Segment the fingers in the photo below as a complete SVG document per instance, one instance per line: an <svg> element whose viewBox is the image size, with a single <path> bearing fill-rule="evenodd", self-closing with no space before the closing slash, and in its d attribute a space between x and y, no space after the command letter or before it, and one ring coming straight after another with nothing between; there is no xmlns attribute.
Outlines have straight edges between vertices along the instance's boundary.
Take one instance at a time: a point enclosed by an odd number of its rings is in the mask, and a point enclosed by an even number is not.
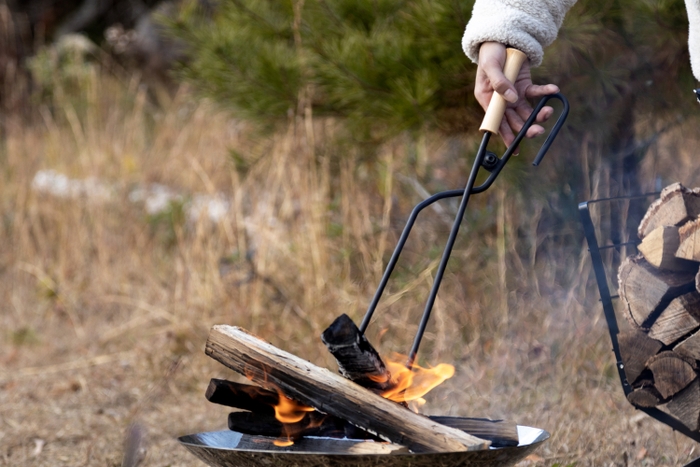
<svg viewBox="0 0 700 467"><path fill-rule="evenodd" d="M518 95L515 88L503 73L501 64L494 60L487 60L484 64L483 69L484 73L488 79L488 81L491 85L492 89L502 95L507 102L514 103L518 101Z"/></svg>
<svg viewBox="0 0 700 467"><path fill-rule="evenodd" d="M515 138L514 134L508 121L506 116L501 121L499 128L499 134L506 146L510 146Z"/></svg>
<svg viewBox="0 0 700 467"><path fill-rule="evenodd" d="M518 99L517 91L503 73L503 67L505 63L506 55L506 49L504 45L496 42L484 42L479 49L479 59L475 92L477 99L483 107L485 100L487 105L494 90L503 96L508 102L515 103Z"/></svg>
<svg viewBox="0 0 700 467"><path fill-rule="evenodd" d="M520 113L518 109L508 108L505 113L505 119L512 133L519 133L523 127L529 115L529 112ZM527 130L526 137L531 138L538 136L544 133L545 129L539 125L534 124Z"/></svg>
<svg viewBox="0 0 700 467"><path fill-rule="evenodd" d="M532 85L527 86L524 93L526 98L537 98L542 97L546 95L557 93L561 90L554 84L540 85L534 85L530 84Z"/></svg>
<svg viewBox="0 0 700 467"><path fill-rule="evenodd" d="M541 85L532 85L529 63L525 61L514 84L507 79L503 72L506 56L506 49L504 45L496 42L485 42L480 47L474 94L482 108L487 109L493 95L494 91L502 95L509 104L499 128L499 133L505 144L509 146L514 140L516 135L522 128L533 110L526 99L535 99L559 92L559 87L553 84ZM526 137L532 138L542 134L546 131L540 124L548 120L553 115L553 109L545 106L537 115L534 124L527 130Z"/></svg>

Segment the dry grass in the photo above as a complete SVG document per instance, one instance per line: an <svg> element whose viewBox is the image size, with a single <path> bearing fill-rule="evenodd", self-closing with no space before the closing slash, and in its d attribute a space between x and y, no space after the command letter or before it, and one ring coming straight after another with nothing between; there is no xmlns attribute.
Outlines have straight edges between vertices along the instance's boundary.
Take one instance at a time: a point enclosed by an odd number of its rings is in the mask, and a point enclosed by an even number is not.
<svg viewBox="0 0 700 467"><path fill-rule="evenodd" d="M209 326L220 322L246 327L281 347L324 366L334 367L317 336L341 311L360 321L411 206L423 197L416 193L411 144L399 140L381 149L377 157L367 157L360 149L334 141L335 124L301 117L270 138L256 137L241 123L192 98L184 88L172 98L150 93L135 76L125 80L95 71L78 94L56 94L48 104L38 105L34 124L8 119L7 138L0 150L0 210L3 247L0 251L0 466L121 465L127 428L135 422L143 429L146 466L202 465L174 441L178 435L224 428L227 410L208 404L202 395L210 377L234 377L202 353ZM552 437L536 455L520 465L673 466L687 462L697 450L695 444L636 411L623 398L583 245L564 245L545 238L541 226L548 207L534 207L525 194L505 189L506 182L473 200L466 224L477 236L460 238L419 357L427 363L453 362L458 374L430 396L426 412L506 418L551 431ZM368 333L383 353L408 350L448 228L450 205L446 213L426 212ZM151 216L126 198L131 186L158 182L187 194L224 193L233 207L223 222L187 222L176 205L167 215ZM59 199L32 191L31 181L39 169L53 169L74 178L98 177L115 187L111 200ZM435 138L426 140L425 152L430 155L429 190L462 185L468 169L458 142ZM607 176L598 160L581 161L591 167L590 195L605 195ZM665 172L672 176L683 172L676 165Z"/></svg>

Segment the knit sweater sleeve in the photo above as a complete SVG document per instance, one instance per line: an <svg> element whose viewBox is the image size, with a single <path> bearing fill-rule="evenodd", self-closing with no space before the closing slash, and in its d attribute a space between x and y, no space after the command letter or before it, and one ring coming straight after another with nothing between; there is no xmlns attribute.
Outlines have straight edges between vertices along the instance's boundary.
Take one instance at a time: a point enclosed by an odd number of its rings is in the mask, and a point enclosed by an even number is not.
<svg viewBox="0 0 700 467"><path fill-rule="evenodd" d="M543 57L543 49L555 40L566 13L577 0L476 0L470 20L466 28L462 43L464 51L472 61L477 62L480 45L484 42L493 41L509 45L523 51L528 57L532 66L537 66L541 64ZM685 0L689 2L700 2L700 0Z"/></svg>
<svg viewBox="0 0 700 467"><path fill-rule="evenodd" d="M689 23L689 34L688 41L691 63L691 67L696 80L700 81L700 0L685 0Z"/></svg>

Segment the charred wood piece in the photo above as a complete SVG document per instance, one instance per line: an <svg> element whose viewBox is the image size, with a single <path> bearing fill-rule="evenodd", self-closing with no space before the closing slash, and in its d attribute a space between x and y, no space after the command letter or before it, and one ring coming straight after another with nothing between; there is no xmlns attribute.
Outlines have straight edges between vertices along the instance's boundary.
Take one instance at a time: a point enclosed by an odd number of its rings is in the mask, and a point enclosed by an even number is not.
<svg viewBox="0 0 700 467"><path fill-rule="evenodd" d="M211 379L206 391L205 396L209 402L248 411L254 412L263 415L274 415L275 411L273 407L279 403L279 396L277 392L267 390L257 386L242 384L220 379Z"/></svg>
<svg viewBox="0 0 700 467"><path fill-rule="evenodd" d="M379 354L359 330L355 324L346 314L342 314L322 333L321 339L337 362L340 374L363 387L379 392L387 390L392 387L391 375Z"/></svg>

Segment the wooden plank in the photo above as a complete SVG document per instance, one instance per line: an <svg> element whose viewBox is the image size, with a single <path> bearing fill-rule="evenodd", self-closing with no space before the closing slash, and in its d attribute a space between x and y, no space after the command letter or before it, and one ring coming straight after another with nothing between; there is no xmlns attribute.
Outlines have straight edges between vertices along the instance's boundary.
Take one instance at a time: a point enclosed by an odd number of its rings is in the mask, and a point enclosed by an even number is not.
<svg viewBox="0 0 700 467"><path fill-rule="evenodd" d="M624 314L630 323L641 329L648 329L671 300L678 296L691 291L695 289L695 272L687 272L666 271L657 269L648 263L642 255L627 257L622 263L618 271L619 292L623 305Z"/></svg>
<svg viewBox="0 0 700 467"><path fill-rule="evenodd" d="M271 390L281 389L285 395L320 411L346 420L361 428L386 440L406 446L413 452L454 452L487 449L490 443L454 428L444 426L384 398L336 374L273 346L240 328L226 325L216 325L211 329L206 346L206 354L265 388Z"/></svg>
<svg viewBox="0 0 700 467"><path fill-rule="evenodd" d="M651 338L645 333L636 329L623 332L618 335L618 341L622 359L624 365L623 369L629 383L633 385L646 368L646 364L648 360L659 352L664 345L659 341Z"/></svg>
<svg viewBox="0 0 700 467"><path fill-rule="evenodd" d="M321 339L337 362L341 375L364 387L380 393L389 389L393 386L391 374L378 353L354 323L346 314L342 314L322 333Z"/></svg>
<svg viewBox="0 0 700 467"><path fill-rule="evenodd" d="M660 395L665 399L675 395L694 381L697 377L693 363L672 351L665 351L651 358L647 365L653 374L654 386L658 390Z"/></svg>
<svg viewBox="0 0 700 467"><path fill-rule="evenodd" d="M677 226L660 226L648 234L638 246L638 249L642 254L649 264L657 268L675 271L683 271L698 270L698 262L692 261L676 257L676 253L680 244L680 237Z"/></svg>

